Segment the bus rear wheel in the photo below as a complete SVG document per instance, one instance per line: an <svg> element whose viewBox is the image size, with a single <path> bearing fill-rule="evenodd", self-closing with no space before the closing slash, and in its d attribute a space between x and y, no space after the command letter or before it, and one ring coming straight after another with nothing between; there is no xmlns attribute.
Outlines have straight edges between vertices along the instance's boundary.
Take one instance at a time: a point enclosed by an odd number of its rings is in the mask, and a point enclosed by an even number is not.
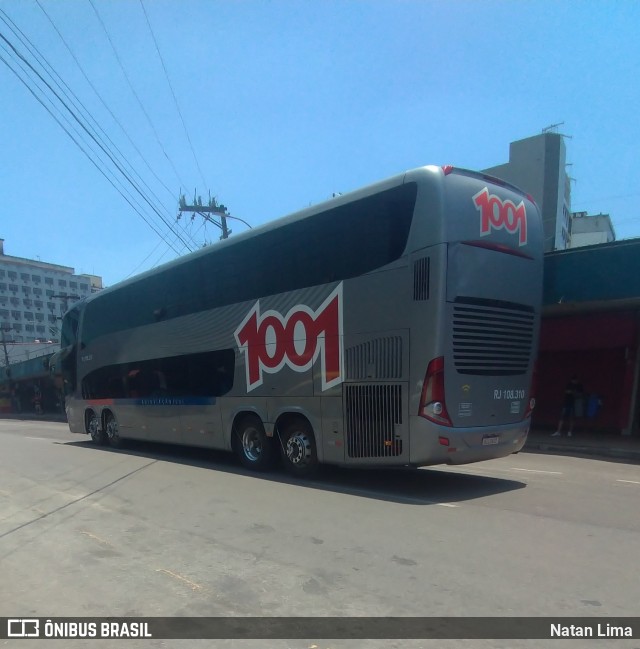
<svg viewBox="0 0 640 649"><path fill-rule="evenodd" d="M107 440L107 436L101 424L100 417L93 411L89 411L86 415L86 429L92 440L96 444L101 446L106 444Z"/></svg>
<svg viewBox="0 0 640 649"><path fill-rule="evenodd" d="M242 418L236 428L236 436L234 442L234 450L240 461L245 467L254 470L266 470L272 467L276 456L274 440L267 436L262 423L258 417L252 416Z"/></svg>
<svg viewBox="0 0 640 649"><path fill-rule="evenodd" d="M123 443L122 439L119 434L119 429L117 421L115 417L111 412L107 412L104 416L104 427L109 445L114 448L122 448Z"/></svg>
<svg viewBox="0 0 640 649"><path fill-rule="evenodd" d="M285 425L281 433L281 453L285 468L289 473L298 477L311 477L318 469L318 460L315 439L313 431L309 423L301 419L295 419Z"/></svg>

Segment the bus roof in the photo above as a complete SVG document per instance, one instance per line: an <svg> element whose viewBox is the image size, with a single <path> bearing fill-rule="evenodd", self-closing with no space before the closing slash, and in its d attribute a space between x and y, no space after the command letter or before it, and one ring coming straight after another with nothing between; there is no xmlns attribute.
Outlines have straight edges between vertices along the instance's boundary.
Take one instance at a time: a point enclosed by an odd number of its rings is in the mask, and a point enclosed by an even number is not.
<svg viewBox="0 0 640 649"><path fill-rule="evenodd" d="M185 255L159 266L117 283L85 298L82 302L87 303L122 287L137 283L139 281L196 259L216 252L230 246L234 246L264 233L307 218L321 212L377 193L402 184L406 181L408 174L418 172L422 170L431 174L438 169L442 173L441 167L429 166L405 172L352 191L278 218L252 229Z"/></svg>
<svg viewBox="0 0 640 649"><path fill-rule="evenodd" d="M525 196L524 191L500 179L460 167L428 165L412 169L385 179L332 198L273 220L262 225L183 256L115 284L87 297L78 304L88 303L121 288L189 262L195 259L215 253L230 246L234 246L267 232L304 219L319 213L403 184L434 176L442 178L450 173L461 174L485 180L508 188Z"/></svg>

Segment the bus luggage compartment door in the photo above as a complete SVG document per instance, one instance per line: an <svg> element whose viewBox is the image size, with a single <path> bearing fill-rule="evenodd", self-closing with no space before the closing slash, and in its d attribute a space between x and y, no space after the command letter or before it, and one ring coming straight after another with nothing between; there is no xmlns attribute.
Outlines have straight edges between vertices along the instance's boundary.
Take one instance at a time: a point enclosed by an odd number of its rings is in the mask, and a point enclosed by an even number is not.
<svg viewBox="0 0 640 649"><path fill-rule="evenodd" d="M408 386L407 382L379 383L343 383L345 435L346 440L345 461L350 464L400 464L408 461L409 455L408 422Z"/></svg>

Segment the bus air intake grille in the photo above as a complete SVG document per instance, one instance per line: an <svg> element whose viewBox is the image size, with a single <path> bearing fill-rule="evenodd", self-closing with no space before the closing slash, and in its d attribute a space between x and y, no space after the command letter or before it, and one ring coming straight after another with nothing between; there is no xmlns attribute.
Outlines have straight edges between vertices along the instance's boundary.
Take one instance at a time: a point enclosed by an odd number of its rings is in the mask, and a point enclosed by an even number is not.
<svg viewBox="0 0 640 649"><path fill-rule="evenodd" d="M360 380L373 379L377 380L400 379L402 375L402 338L398 336L387 336L362 343L346 349L345 357L346 375L347 380Z"/></svg>
<svg viewBox="0 0 640 649"><path fill-rule="evenodd" d="M415 261L413 266L414 272L414 276L413 299L416 301L424 301L429 299L430 287L430 257L425 257Z"/></svg>
<svg viewBox="0 0 640 649"><path fill-rule="evenodd" d="M516 303L476 298L457 297L453 306L453 351L454 365L459 374L494 376L520 375L526 373L530 363L533 347L536 318L533 307Z"/></svg>
<svg viewBox="0 0 640 649"><path fill-rule="evenodd" d="M348 456L352 458L369 458L396 457L402 454L402 440L397 432L402 422L402 386L397 384L375 385L370 384L364 385L345 384L345 419Z"/></svg>

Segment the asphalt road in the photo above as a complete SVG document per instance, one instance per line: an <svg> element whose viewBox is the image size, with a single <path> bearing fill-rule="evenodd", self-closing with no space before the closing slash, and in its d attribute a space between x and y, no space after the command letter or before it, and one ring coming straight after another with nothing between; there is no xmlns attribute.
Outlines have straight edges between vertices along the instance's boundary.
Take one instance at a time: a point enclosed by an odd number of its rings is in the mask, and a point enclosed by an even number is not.
<svg viewBox="0 0 640 649"><path fill-rule="evenodd" d="M602 616L636 616L640 614L640 472L636 464L528 453L474 465L401 471L355 471L327 469L313 482L298 483L279 473L260 475L245 472L229 455L139 443L122 451L97 448L86 437L69 434L66 424L0 420L0 616ZM546 647L557 641L310 641L128 641L127 647L217 646L330 648L337 647ZM640 640L590 641L587 646L640 647ZM72 647L120 646L120 641L75 641ZM42 646L34 641L9 640L0 646Z"/></svg>

